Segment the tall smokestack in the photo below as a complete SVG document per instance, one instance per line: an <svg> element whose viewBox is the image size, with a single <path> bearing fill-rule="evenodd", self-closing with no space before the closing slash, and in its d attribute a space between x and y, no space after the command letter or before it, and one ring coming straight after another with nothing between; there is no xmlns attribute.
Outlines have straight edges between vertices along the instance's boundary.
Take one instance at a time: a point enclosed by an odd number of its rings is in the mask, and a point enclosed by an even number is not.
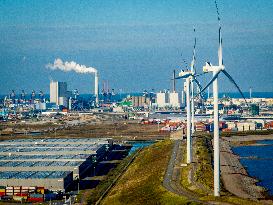
<svg viewBox="0 0 273 205"><path fill-rule="evenodd" d="M98 72L95 72L95 81L94 92L96 99L96 105L100 104L99 103L99 85L98 76Z"/></svg>
<svg viewBox="0 0 273 205"><path fill-rule="evenodd" d="M175 74L175 70L173 70L173 92L177 91L176 90L176 83Z"/></svg>
<svg viewBox="0 0 273 205"><path fill-rule="evenodd" d="M85 74L86 73L94 73L95 77L95 82L94 93L96 97L96 105L98 105L99 101L99 93L98 78L98 74L97 69L96 69L92 67L88 67L84 65L77 64L76 62L72 61L71 62L63 61L59 58L58 58L56 59L55 59L53 64L47 64L46 67L47 68L54 70L61 70L65 72L72 71L79 73Z"/></svg>

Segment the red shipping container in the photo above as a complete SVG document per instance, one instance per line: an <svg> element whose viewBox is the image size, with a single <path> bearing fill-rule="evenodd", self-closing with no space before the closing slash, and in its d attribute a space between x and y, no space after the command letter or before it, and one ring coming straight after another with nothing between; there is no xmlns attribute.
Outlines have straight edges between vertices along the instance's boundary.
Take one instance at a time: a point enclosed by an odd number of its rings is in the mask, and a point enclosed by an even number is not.
<svg viewBox="0 0 273 205"><path fill-rule="evenodd" d="M29 197L28 200L28 202L42 202L45 200L42 198L33 198Z"/></svg>
<svg viewBox="0 0 273 205"><path fill-rule="evenodd" d="M18 193L14 195L18 196L28 196L28 194L26 193Z"/></svg>
<svg viewBox="0 0 273 205"><path fill-rule="evenodd" d="M0 196L4 196L5 194L5 192L0 192Z"/></svg>

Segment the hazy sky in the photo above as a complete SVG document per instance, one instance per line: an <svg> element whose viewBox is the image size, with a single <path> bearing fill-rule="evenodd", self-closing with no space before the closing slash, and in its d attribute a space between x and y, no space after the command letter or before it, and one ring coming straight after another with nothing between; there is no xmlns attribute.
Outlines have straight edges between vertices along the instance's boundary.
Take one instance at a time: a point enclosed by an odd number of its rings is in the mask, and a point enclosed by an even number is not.
<svg viewBox="0 0 273 205"><path fill-rule="evenodd" d="M0 94L7 93L14 89L18 92L23 88L29 92L33 89L49 93L49 79L67 81L70 89L78 88L81 93L90 93L93 89L93 75L88 75L48 70L45 65L53 62L55 58L60 58L65 61L75 61L80 64L97 68L100 76L100 83L104 80L108 80L111 87L128 91L140 91L153 88L157 90L170 88L170 80L173 69L179 70L184 67L183 58L190 63L194 38L193 29L195 25L197 40L197 69L199 73L206 60L213 64L217 64L218 26L214 0L114 0L64 1L36 0L29 1L21 0L1 0L0 7ZM273 92L273 0L218 0L218 4L221 14L224 46L223 51L225 68L234 78L245 92L252 86L253 91L262 91ZM221 91L235 91L234 87L222 76L219 86ZM211 78L211 73L200 79L203 85ZM177 83L181 86L182 82Z"/></svg>

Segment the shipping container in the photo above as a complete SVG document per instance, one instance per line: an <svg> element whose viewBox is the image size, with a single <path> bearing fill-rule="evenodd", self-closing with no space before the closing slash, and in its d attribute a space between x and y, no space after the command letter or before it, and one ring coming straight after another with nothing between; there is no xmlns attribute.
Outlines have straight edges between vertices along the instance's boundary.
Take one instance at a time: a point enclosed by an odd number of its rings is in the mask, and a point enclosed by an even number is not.
<svg viewBox="0 0 273 205"><path fill-rule="evenodd" d="M45 191L44 187L37 187L37 188L36 192L40 194L44 194L45 192Z"/></svg>
<svg viewBox="0 0 273 205"><path fill-rule="evenodd" d="M28 196L28 194L22 193L24 194L20 193L22 194L16 194L13 196L19 196L23 198L25 200L27 200Z"/></svg>
<svg viewBox="0 0 273 205"><path fill-rule="evenodd" d="M29 197L34 198L39 198L43 197L43 194L39 194L33 193L35 194L29 194Z"/></svg>
<svg viewBox="0 0 273 205"><path fill-rule="evenodd" d="M28 193L16 193L18 194L14 194L17 196L28 196Z"/></svg>
<svg viewBox="0 0 273 205"><path fill-rule="evenodd" d="M45 201L48 201L57 199L57 194L53 193L47 193L49 194L45 194L44 197Z"/></svg>
<svg viewBox="0 0 273 205"><path fill-rule="evenodd" d="M226 125L227 123L227 128L231 129L236 127L236 126L235 122L227 122Z"/></svg>
<svg viewBox="0 0 273 205"><path fill-rule="evenodd" d="M45 200L42 198L34 198L30 197L26 200L29 202L42 202Z"/></svg>
<svg viewBox="0 0 273 205"><path fill-rule="evenodd" d="M14 195L13 198L13 200L18 201L24 201L26 199L24 197L20 196L18 196Z"/></svg>
<svg viewBox="0 0 273 205"><path fill-rule="evenodd" d="M4 195L6 196L2 196L1 199L6 200L10 200L14 197L12 195L10 196Z"/></svg>
<svg viewBox="0 0 273 205"><path fill-rule="evenodd" d="M263 124L261 123L256 123L256 128L258 129L262 129L263 128Z"/></svg>

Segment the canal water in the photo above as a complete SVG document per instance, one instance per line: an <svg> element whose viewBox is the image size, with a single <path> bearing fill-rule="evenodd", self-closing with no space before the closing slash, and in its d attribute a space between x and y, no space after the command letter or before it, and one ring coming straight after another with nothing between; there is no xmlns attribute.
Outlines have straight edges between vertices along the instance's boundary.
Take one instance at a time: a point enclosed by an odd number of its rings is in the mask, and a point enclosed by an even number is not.
<svg viewBox="0 0 273 205"><path fill-rule="evenodd" d="M130 155L135 151L141 148L143 148L155 143L155 141L128 141L127 143L131 144L132 146L132 148L130 150L128 155Z"/></svg>
<svg viewBox="0 0 273 205"><path fill-rule="evenodd" d="M257 141L256 146L245 146L235 147L232 149L235 154L245 158L240 159L241 164L245 167L249 175L260 180L257 184L257 185L265 187L270 195L273 196L273 140L263 140L261 141Z"/></svg>

